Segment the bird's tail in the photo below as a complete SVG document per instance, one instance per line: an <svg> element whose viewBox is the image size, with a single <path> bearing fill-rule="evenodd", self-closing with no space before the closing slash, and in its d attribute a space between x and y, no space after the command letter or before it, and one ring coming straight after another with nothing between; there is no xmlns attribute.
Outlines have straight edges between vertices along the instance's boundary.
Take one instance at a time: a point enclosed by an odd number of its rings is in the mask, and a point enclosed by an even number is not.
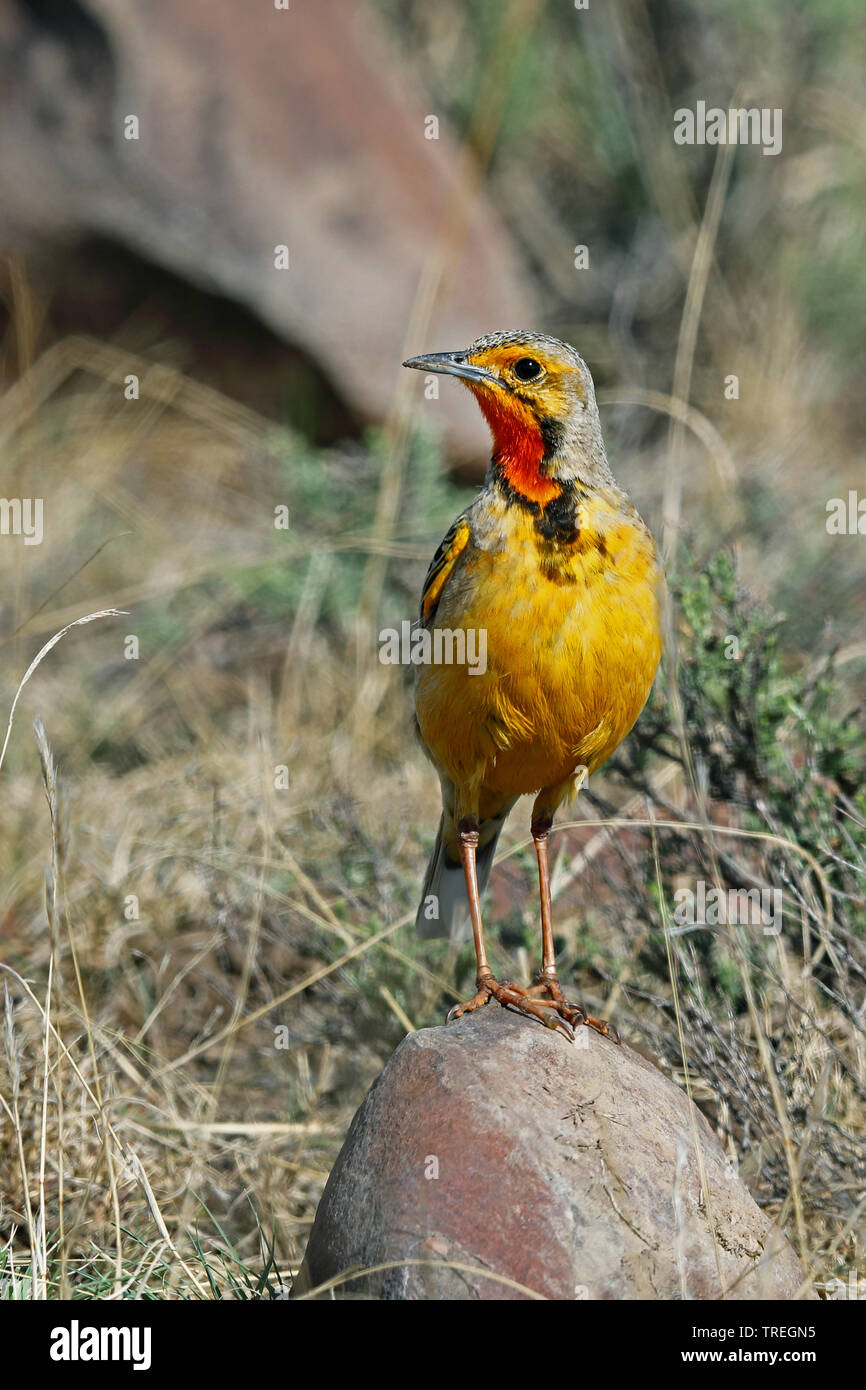
<svg viewBox="0 0 866 1390"><path fill-rule="evenodd" d="M467 941L471 935L471 921L462 864L449 848L445 815L442 815L436 841L427 870L416 920L416 932L422 938L450 937L453 942ZM483 895L487 885L500 833L511 806L501 813L480 823L476 863L479 898Z"/></svg>

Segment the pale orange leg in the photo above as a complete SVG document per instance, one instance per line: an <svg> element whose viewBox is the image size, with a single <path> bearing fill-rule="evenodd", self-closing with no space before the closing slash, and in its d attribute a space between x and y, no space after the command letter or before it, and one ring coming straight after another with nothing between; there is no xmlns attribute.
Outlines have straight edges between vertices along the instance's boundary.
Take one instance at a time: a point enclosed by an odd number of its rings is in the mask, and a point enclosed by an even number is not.
<svg viewBox="0 0 866 1390"><path fill-rule="evenodd" d="M582 1005L570 1003L562 992L556 968L547 841L553 818L545 815L533 821L531 830L536 852L539 875L542 935L542 968L536 985L530 994L548 994L549 1001L537 1000L553 1008L573 1027L583 1024L590 1027L619 1044L621 1040L616 1030L607 1022L589 1015Z"/></svg>
<svg viewBox="0 0 866 1390"><path fill-rule="evenodd" d="M497 981L487 960L483 937L476 868L476 853L479 836L477 822L474 817L467 817L458 824L458 843L466 882L477 964L476 982L477 992L471 999L452 1008L447 1017L448 1022L487 1004L493 997L501 1004L538 1020L548 1027L562 1032L572 1041L574 1036L572 1023L559 1008L547 1001L532 999L530 992L511 982Z"/></svg>

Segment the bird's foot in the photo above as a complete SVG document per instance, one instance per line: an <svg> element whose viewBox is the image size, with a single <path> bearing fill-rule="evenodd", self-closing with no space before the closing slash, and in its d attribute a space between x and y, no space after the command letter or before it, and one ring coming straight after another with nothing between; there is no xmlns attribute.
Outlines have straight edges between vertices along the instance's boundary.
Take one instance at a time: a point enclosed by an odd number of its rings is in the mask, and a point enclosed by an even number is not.
<svg viewBox="0 0 866 1390"><path fill-rule="evenodd" d="M446 1023L487 1004L494 998L502 1005L537 1020L547 1027L559 1031L573 1042L575 1024L587 1021L587 1016L580 1006L570 1005L567 1001L547 1000L533 997L533 992L511 981L497 981L492 973L477 976L477 993L469 1000L454 1006L448 1013Z"/></svg>
<svg viewBox="0 0 866 1390"><path fill-rule="evenodd" d="M542 972L537 978L537 982L528 993L539 1003L553 1008L574 1028L581 1025L589 1027L621 1046L621 1039L616 1029L605 1020L594 1017L581 1005L571 1002L566 998L556 977L545 976ZM548 996L547 1000L540 998L543 994Z"/></svg>

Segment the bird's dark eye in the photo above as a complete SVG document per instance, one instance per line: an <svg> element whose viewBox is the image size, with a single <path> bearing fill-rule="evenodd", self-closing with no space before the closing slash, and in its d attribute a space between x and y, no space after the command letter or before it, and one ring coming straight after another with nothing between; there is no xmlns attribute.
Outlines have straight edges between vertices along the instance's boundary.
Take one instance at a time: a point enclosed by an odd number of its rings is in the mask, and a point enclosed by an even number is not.
<svg viewBox="0 0 866 1390"><path fill-rule="evenodd" d="M535 359L528 356L517 361L514 365L513 370L518 379L522 381L529 381L538 377L542 371L541 364Z"/></svg>

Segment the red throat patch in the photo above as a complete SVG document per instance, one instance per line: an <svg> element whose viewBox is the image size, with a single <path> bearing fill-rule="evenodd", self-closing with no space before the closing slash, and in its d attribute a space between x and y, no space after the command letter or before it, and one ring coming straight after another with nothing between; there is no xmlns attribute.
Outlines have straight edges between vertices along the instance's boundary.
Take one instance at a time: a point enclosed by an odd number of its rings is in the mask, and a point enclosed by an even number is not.
<svg viewBox="0 0 866 1390"><path fill-rule="evenodd" d="M522 402L497 390L493 391L482 386L472 390L493 434L493 455L510 487L527 500L544 506L562 493L558 483L542 472L545 445L540 426L533 412Z"/></svg>

